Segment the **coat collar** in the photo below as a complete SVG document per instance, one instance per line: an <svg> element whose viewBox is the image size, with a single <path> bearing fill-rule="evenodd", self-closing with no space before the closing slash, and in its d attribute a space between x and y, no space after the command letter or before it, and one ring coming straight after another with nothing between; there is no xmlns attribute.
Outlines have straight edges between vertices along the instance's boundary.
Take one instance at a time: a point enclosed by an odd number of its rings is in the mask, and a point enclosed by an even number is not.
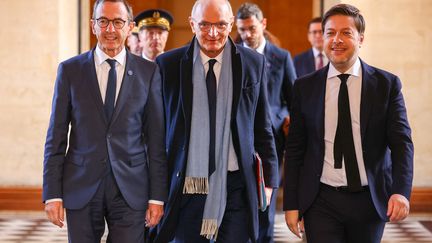
<svg viewBox="0 0 432 243"><path fill-rule="evenodd" d="M194 49L194 45L196 38L195 36L191 42L185 53L180 61L180 74L181 80L180 84L182 105L183 107L184 116L186 120L186 124L191 124L192 102L193 93L192 80L193 57ZM243 78L242 65L240 54L235 44L229 36L228 40L231 44L231 50L233 78L233 92L232 117L235 117L236 112L239 101Z"/></svg>
<svg viewBox="0 0 432 243"><path fill-rule="evenodd" d="M372 106L374 99L372 94L374 93L377 87L377 77L374 75L375 71L372 67L365 63L360 59L362 67L362 85L360 111L360 123L362 142L364 137L369 119Z"/></svg>

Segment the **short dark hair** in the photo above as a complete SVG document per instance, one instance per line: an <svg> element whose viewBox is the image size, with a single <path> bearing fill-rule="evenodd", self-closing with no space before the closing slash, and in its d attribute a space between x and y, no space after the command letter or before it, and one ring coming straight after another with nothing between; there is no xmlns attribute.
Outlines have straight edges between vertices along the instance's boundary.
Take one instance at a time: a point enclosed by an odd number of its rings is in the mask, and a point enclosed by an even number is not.
<svg viewBox="0 0 432 243"><path fill-rule="evenodd" d="M329 17L336 15L343 15L352 17L354 20L355 25L359 33L362 34L365 32L365 21L363 17L360 13L359 9L352 5L346 4L339 4L334 6L325 13L323 18L322 25L323 30L327 21Z"/></svg>
<svg viewBox="0 0 432 243"><path fill-rule="evenodd" d="M95 13L98 6L103 3L108 2L119 2L123 3L126 8L128 15L128 19L129 21L133 21L133 13L131 5L129 4L127 0L96 0L93 6L93 11L92 18L94 19L96 18Z"/></svg>
<svg viewBox="0 0 432 243"><path fill-rule="evenodd" d="M236 15L236 19L246 19L251 17L254 16L258 19L256 20L262 21L263 19L263 13L261 9L256 4L246 2L248 3L243 3L239 8Z"/></svg>
<svg viewBox="0 0 432 243"><path fill-rule="evenodd" d="M316 17L312 19L311 19L308 24L308 28L307 26L308 30L309 30L309 29L311 25L311 24L318 23L322 23L322 17Z"/></svg>

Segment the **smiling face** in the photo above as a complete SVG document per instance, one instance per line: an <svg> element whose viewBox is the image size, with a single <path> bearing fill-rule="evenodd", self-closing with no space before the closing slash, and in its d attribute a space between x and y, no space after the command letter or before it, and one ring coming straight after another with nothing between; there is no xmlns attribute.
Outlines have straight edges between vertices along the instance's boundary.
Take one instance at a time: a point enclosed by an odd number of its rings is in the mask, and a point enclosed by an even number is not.
<svg viewBox="0 0 432 243"><path fill-rule="evenodd" d="M349 69L353 65L357 58L359 53L360 48L364 38L364 35L359 33L355 25L353 17L342 15L334 15L329 17L324 27L324 50L327 56L334 67L339 71L343 73Z"/></svg>
<svg viewBox="0 0 432 243"><path fill-rule="evenodd" d="M232 30L233 18L232 10L227 1L221 0L216 0L212 1L208 0L209 1L201 1L197 2L192 13L192 15L189 20L192 31L195 34L202 51L209 57L215 57L220 53L221 53L228 39L229 34Z"/></svg>
<svg viewBox="0 0 432 243"><path fill-rule="evenodd" d="M98 44L99 48L109 56L112 57L116 56L124 47L126 39L131 33L134 26L133 22L128 20L128 13L125 5L121 2L103 2L97 6L94 15L94 19L91 20L91 25L92 31L98 40ZM122 28L115 28L112 21L109 22L108 26L103 28L99 26L96 20L102 17L109 20L120 19L126 22Z"/></svg>

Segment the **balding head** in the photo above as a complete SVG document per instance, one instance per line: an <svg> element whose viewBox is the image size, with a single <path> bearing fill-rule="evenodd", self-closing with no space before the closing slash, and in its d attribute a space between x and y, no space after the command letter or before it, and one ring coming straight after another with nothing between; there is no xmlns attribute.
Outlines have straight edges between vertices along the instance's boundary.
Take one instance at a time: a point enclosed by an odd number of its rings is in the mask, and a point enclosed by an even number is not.
<svg viewBox="0 0 432 243"><path fill-rule="evenodd" d="M191 12L191 16L194 17L198 10L201 11L206 8L208 7L217 8L222 11L226 11L228 14L229 12L232 17L233 15L233 13L232 8L228 0L197 0L194 5ZM227 9L222 9L225 8Z"/></svg>
<svg viewBox="0 0 432 243"><path fill-rule="evenodd" d="M221 53L228 39L229 34L231 31L234 17L230 3L226 0L199 0L194 3L189 19L192 32L195 34L202 51L209 57L214 57Z"/></svg>

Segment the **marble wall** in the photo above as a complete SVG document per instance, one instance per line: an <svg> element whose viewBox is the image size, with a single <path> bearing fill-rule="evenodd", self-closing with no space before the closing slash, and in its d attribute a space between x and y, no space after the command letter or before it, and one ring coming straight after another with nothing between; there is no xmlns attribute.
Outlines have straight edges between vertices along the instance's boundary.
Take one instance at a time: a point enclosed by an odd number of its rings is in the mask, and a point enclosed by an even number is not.
<svg viewBox="0 0 432 243"><path fill-rule="evenodd" d="M0 29L0 58L0 159L1 163L0 176L0 186L40 186L42 181L43 148L49 117L53 87L58 62L77 54L78 43L77 36L77 0L1 0L0 5L1 12L0 21L3 25Z"/></svg>

